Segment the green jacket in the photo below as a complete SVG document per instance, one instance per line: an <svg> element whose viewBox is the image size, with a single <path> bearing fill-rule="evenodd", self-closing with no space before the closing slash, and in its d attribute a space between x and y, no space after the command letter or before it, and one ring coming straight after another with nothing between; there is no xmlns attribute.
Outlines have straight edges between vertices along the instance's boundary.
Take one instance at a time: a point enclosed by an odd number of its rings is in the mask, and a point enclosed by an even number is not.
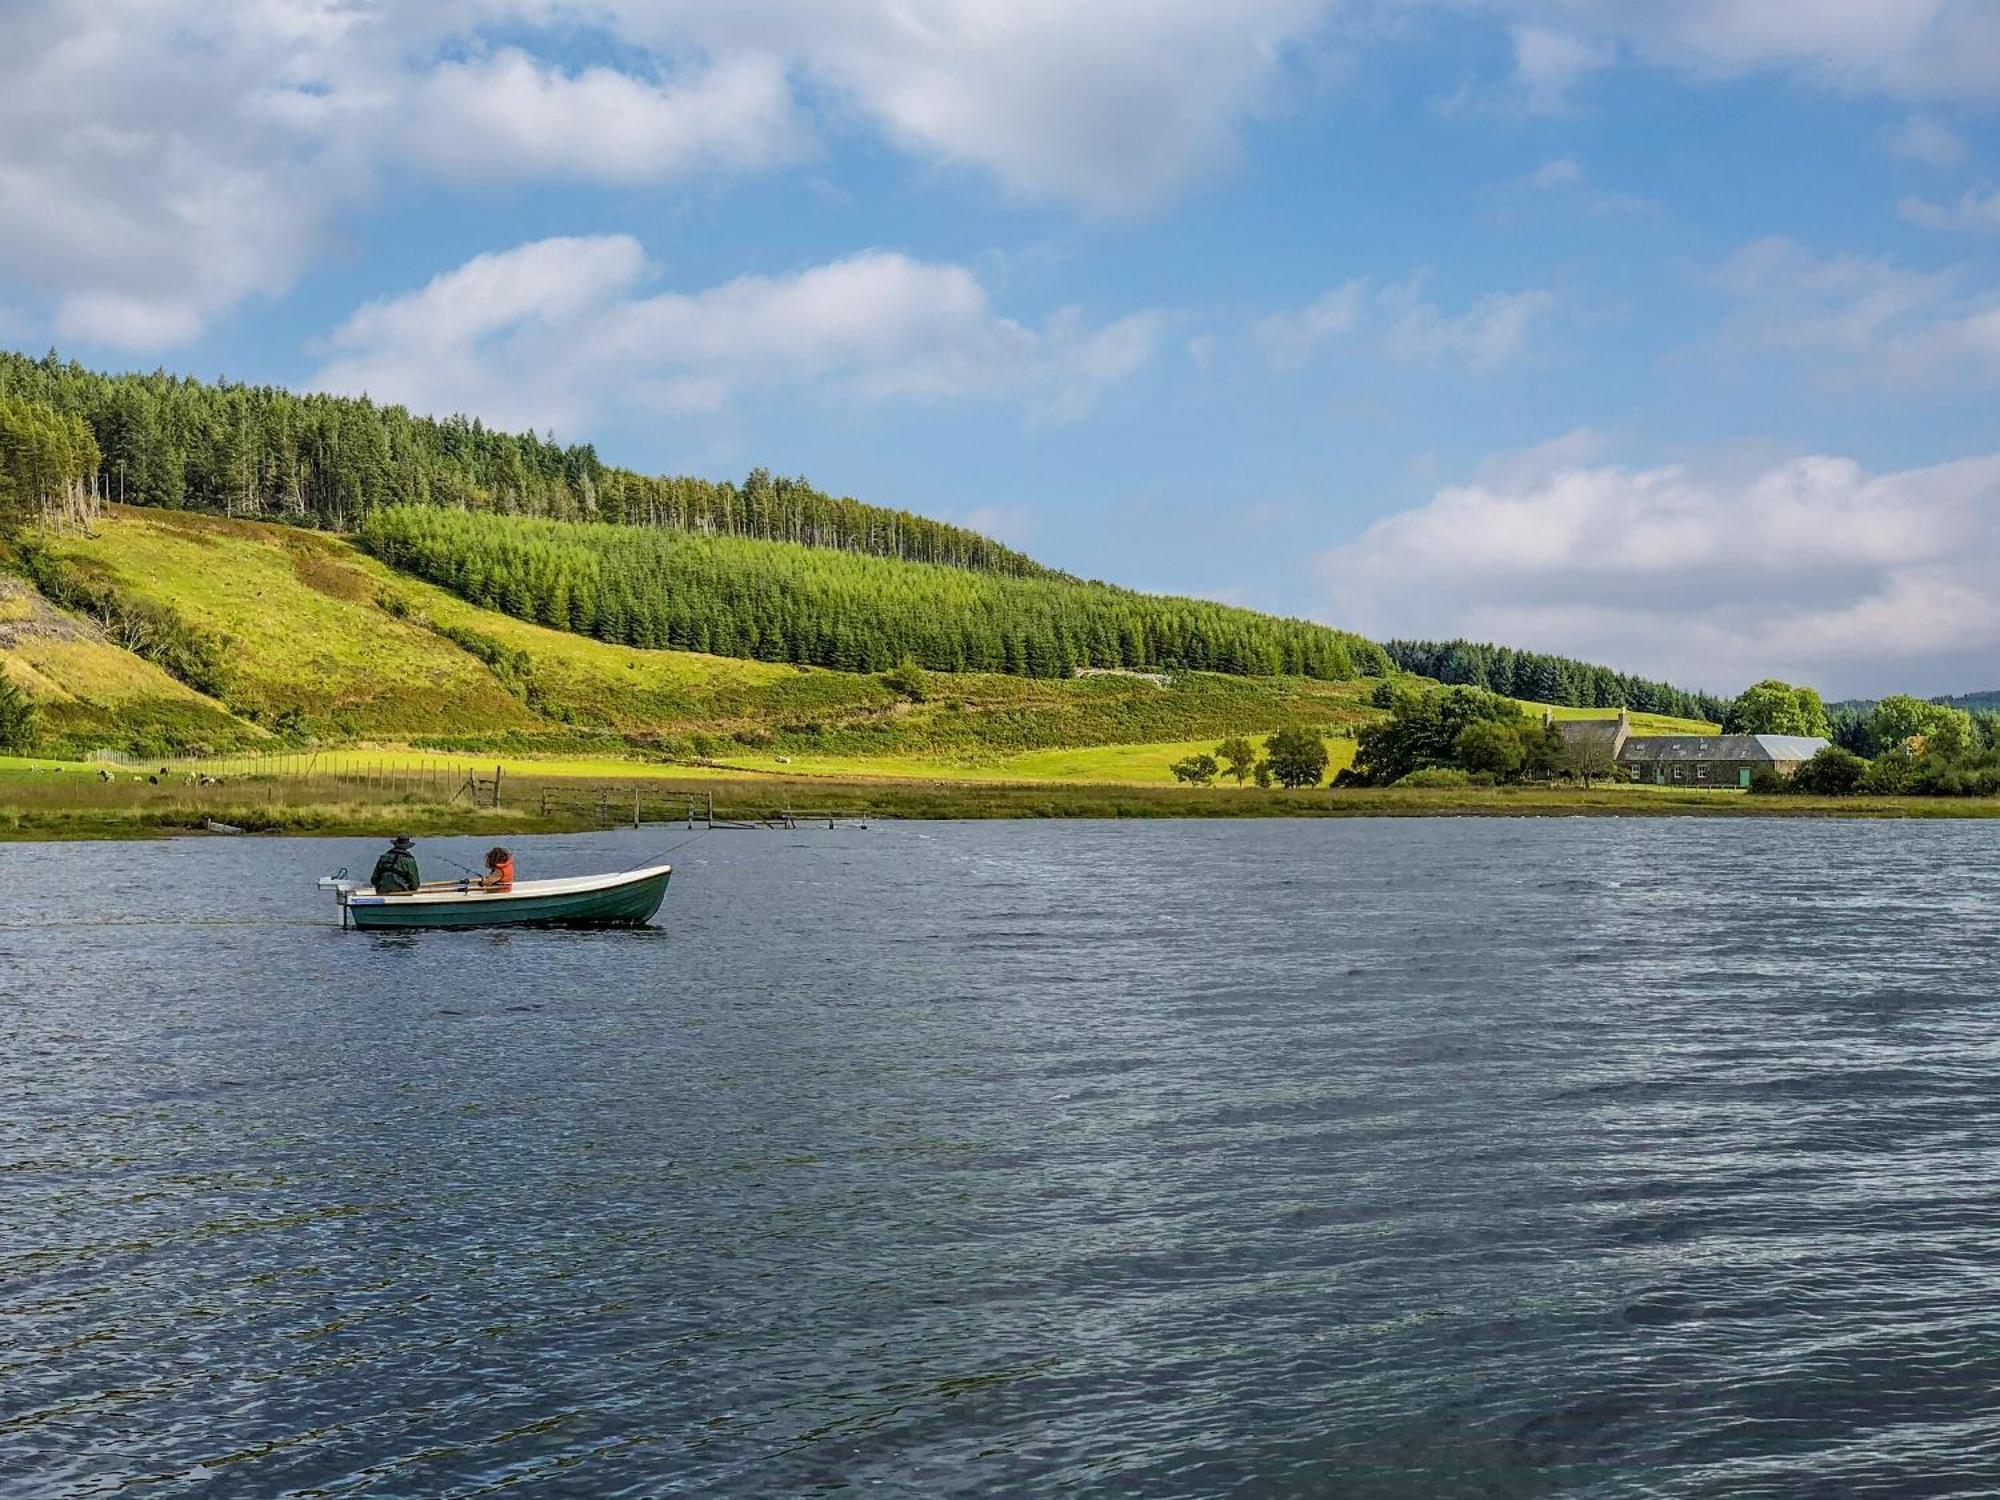
<svg viewBox="0 0 2000 1500"><path fill-rule="evenodd" d="M378 895L417 891L421 883L418 865L413 855L406 850L391 848L377 860L370 883Z"/></svg>

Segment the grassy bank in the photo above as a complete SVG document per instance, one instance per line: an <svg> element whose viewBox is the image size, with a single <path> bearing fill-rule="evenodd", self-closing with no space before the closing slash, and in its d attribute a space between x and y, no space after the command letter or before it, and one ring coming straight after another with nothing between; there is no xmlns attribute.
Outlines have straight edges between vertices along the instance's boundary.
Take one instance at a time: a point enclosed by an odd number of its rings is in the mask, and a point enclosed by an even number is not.
<svg viewBox="0 0 2000 1500"><path fill-rule="evenodd" d="M1477 816L1955 818L2000 816L2000 799L1762 797L1679 788L1320 789L1307 792L1228 788L1187 789L1140 785L976 781L652 775L586 781L564 776L517 774L507 777L502 807L475 807L422 788L397 793L354 783L328 786L268 779L206 789L43 776L37 786L14 772L0 777L0 840L148 837L202 832L212 820L256 833L340 835L534 833L629 825L636 810L647 823L677 823L693 798L703 808L712 794L718 817L751 821L793 812L836 811L851 816L922 819Z"/></svg>

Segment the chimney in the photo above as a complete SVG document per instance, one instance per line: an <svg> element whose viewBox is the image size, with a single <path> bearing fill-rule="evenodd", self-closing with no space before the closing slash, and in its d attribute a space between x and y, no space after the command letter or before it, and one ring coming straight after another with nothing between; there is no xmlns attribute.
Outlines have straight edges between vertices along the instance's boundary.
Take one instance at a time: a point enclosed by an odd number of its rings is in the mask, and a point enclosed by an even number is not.
<svg viewBox="0 0 2000 1500"><path fill-rule="evenodd" d="M1618 716L1618 726L1621 733L1630 731L1630 716L1629 709L1621 706Z"/></svg>

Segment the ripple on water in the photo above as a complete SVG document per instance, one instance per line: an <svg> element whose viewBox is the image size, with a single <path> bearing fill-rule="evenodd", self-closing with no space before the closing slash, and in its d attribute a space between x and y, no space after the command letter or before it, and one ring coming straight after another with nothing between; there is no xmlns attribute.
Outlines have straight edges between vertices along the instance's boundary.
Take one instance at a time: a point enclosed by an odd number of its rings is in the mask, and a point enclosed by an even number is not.
<svg viewBox="0 0 2000 1500"><path fill-rule="evenodd" d="M678 878L658 934L342 935L323 919L309 877L373 849L269 840L0 852L35 871L36 905L0 924L0 1471L12 1494L687 1494L1616 1496L1985 1495L2000 1490L1999 1075L1994 839L1986 826L1456 820L1218 825L952 825L714 841ZM646 834L520 841L534 868L579 871L641 852Z"/></svg>

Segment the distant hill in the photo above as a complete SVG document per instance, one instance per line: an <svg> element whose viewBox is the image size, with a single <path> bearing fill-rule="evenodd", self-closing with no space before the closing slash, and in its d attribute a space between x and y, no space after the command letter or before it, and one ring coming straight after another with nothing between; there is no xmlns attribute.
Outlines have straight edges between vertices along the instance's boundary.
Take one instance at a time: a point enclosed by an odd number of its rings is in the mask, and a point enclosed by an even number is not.
<svg viewBox="0 0 2000 1500"><path fill-rule="evenodd" d="M1460 639L1447 641L1391 640L1383 645L1399 669L1450 684L1476 686L1519 699L1555 705L1594 708L1621 708L1680 719L1719 722L1725 719L1730 700L1704 692L1687 690L1571 658Z"/></svg>
<svg viewBox="0 0 2000 1500"><path fill-rule="evenodd" d="M1935 695L1926 701L1969 711L1982 712L2000 712L2000 689L1995 689L1956 695ZM1829 713L1842 713L1864 718L1873 712L1881 700L1877 698L1850 698L1827 703Z"/></svg>

